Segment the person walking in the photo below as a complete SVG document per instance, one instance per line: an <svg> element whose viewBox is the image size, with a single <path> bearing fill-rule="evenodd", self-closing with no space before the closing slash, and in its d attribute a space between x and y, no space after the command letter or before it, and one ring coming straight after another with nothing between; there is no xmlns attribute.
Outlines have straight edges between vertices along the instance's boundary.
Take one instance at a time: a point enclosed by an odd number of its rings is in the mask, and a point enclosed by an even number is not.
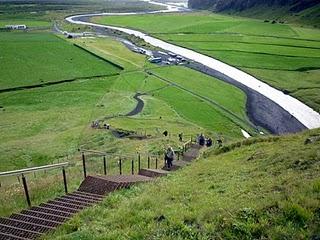
<svg viewBox="0 0 320 240"><path fill-rule="evenodd" d="M166 164L168 169L171 169L173 160L174 160L174 156L175 154L173 149L171 148L173 147L168 147L168 148L165 154L165 158Z"/></svg>
<svg viewBox="0 0 320 240"><path fill-rule="evenodd" d="M179 141L182 142L183 140L183 133L181 133L177 136L179 137Z"/></svg>
<svg viewBox="0 0 320 240"><path fill-rule="evenodd" d="M201 132L201 135L199 137L198 142L199 140L199 145L202 146L206 145L205 144L205 138L203 134Z"/></svg>

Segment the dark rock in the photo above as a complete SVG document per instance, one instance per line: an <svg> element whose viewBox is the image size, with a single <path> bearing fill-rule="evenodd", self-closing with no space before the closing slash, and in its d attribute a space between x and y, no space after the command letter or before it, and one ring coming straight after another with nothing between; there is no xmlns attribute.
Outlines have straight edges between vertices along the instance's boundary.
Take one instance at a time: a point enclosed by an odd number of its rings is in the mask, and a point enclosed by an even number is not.
<svg viewBox="0 0 320 240"><path fill-rule="evenodd" d="M304 143L305 144L310 144L314 143L318 141L320 141L320 135L318 136L312 136L306 139Z"/></svg>
<svg viewBox="0 0 320 240"><path fill-rule="evenodd" d="M164 215L160 215L160 216L154 218L155 221L160 222L164 221L166 218Z"/></svg>

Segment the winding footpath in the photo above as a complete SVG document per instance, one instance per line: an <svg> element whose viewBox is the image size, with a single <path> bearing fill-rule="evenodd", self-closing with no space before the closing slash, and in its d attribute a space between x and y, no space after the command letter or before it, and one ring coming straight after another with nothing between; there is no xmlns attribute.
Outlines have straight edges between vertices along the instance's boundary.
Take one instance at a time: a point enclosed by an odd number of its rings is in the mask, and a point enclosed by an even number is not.
<svg viewBox="0 0 320 240"><path fill-rule="evenodd" d="M185 11L187 9L160 3L149 1L151 3L167 7L166 10L148 12L108 13L92 14L78 15L67 17L66 20L71 23L91 26L105 29L106 28L123 32L127 34L133 35L142 39L146 42L154 46L174 53L182 56L206 67L206 68L216 72L228 78L237 83L236 85L241 85L255 93L261 95L270 102L276 103L280 109L283 109L290 118L295 118L301 126L296 131L302 130L303 127L310 129L319 128L320 126L320 114L300 101L276 89L248 74L234 67L198 52L175 45L150 36L145 33L135 30L119 27L98 24L89 22L90 18L96 16L122 16L127 15L150 14ZM287 131L280 132L273 131L276 133L294 132L294 130L289 130ZM280 118L275 117L276 122ZM247 100L250 101L250 96Z"/></svg>

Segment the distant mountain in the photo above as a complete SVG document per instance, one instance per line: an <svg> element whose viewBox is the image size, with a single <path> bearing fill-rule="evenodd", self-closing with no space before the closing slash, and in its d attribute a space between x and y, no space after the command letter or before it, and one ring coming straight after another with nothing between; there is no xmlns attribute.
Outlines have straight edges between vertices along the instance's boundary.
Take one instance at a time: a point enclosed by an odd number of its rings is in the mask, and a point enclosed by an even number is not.
<svg viewBox="0 0 320 240"><path fill-rule="evenodd" d="M227 12L232 13L259 18L260 17L264 18L269 16L275 18L282 19L290 21L294 21L303 22L320 26L320 0L189 0L188 4L190 8L197 9L206 9L218 12Z"/></svg>

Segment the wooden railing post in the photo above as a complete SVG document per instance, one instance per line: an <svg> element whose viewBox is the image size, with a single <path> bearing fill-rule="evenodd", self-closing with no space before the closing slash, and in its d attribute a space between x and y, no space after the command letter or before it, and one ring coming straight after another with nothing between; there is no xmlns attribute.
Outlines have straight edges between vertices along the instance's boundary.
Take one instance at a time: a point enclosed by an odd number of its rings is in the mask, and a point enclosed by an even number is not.
<svg viewBox="0 0 320 240"><path fill-rule="evenodd" d="M120 157L119 162L119 172L121 176L122 174L122 160Z"/></svg>
<svg viewBox="0 0 320 240"><path fill-rule="evenodd" d="M158 167L158 157L156 157L156 170Z"/></svg>
<svg viewBox="0 0 320 240"><path fill-rule="evenodd" d="M85 179L87 175L86 170L86 168L85 155L82 151L82 155L83 169L84 179Z"/></svg>
<svg viewBox="0 0 320 240"><path fill-rule="evenodd" d="M22 180L24 189L27 202L29 209L31 206L31 202L28 190L26 179L23 173L22 176Z"/></svg>
<svg viewBox="0 0 320 240"><path fill-rule="evenodd" d="M141 167L141 156L139 152L138 159L138 171L140 171Z"/></svg>
<svg viewBox="0 0 320 240"><path fill-rule="evenodd" d="M134 160L131 160L131 172L133 176L134 174Z"/></svg>
<svg viewBox="0 0 320 240"><path fill-rule="evenodd" d="M104 175L107 175L107 165L106 158L107 157L103 156L103 161L104 171Z"/></svg>
<svg viewBox="0 0 320 240"><path fill-rule="evenodd" d="M65 192L67 195L68 191L67 184L67 181L65 169L63 166L62 170L64 185Z"/></svg>
<svg viewBox="0 0 320 240"><path fill-rule="evenodd" d="M150 156L148 156L147 161L148 165L148 169L150 169Z"/></svg>

